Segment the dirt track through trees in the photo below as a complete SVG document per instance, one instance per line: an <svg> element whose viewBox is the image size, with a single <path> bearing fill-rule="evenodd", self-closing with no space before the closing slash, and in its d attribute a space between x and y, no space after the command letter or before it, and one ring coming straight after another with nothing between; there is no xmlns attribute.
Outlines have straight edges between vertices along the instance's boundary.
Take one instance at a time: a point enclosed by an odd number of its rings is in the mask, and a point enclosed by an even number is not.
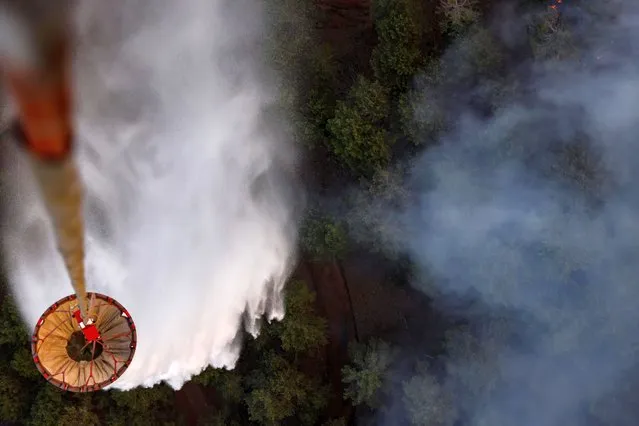
<svg viewBox="0 0 639 426"><path fill-rule="evenodd" d="M303 262L299 268L301 276L305 275L311 278L306 280L311 289L316 292L316 303L319 314L327 319L328 329L328 343L326 347L326 358L328 377L331 388L331 393L327 412L332 417L342 417L349 418L352 410L351 405L343 400L344 388L342 381L341 369L348 361L348 344L357 339L356 328L353 319L353 314L347 286L337 262Z"/></svg>

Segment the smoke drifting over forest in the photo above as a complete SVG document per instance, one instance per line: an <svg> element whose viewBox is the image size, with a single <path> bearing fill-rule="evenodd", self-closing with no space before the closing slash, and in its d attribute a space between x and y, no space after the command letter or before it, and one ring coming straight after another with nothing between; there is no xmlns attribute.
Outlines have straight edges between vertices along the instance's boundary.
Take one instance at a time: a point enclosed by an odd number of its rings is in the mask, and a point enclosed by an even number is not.
<svg viewBox="0 0 639 426"><path fill-rule="evenodd" d="M461 336L450 340L444 372L434 373L455 406L447 419L462 418L464 424L542 426L585 424L595 418L604 424L635 425L622 404L619 393L635 385L630 376L636 369L639 317L637 308L639 265L639 228L635 220L639 214L639 150L639 59L639 11L633 2L583 2L584 9L565 9L564 13L573 20L575 38L581 49L579 58L524 67L516 72L525 88L506 100L488 119L466 104L453 129L414 163L411 174L412 203L399 214L407 247L423 272L414 285L433 296L437 307L473 318L469 327L474 343ZM431 391L424 394L423 409L436 402ZM509 38L515 23L501 31ZM607 24L602 16L607 13L615 16ZM470 298L480 302L465 305Z"/></svg>
<svg viewBox="0 0 639 426"><path fill-rule="evenodd" d="M138 327L138 348L132 364L115 386L123 389L165 381L177 388L207 365L232 366L238 355L237 335L242 326L256 332L258 316L279 317L284 313L280 293L290 268L295 246L294 194L285 174L294 160L291 147L284 147L283 127L264 122L263 112L275 101L260 73L260 43L265 37L258 7L250 1L155 1L150 4L124 0L110 2L92 1L78 2L75 68L76 122L78 130L78 162L86 184L88 290L112 295L130 311ZM6 193L12 197L3 225L3 240L13 292L27 323L31 327L49 304L73 291L55 247L51 230L25 159L13 144L7 144L4 169L7 179Z"/></svg>

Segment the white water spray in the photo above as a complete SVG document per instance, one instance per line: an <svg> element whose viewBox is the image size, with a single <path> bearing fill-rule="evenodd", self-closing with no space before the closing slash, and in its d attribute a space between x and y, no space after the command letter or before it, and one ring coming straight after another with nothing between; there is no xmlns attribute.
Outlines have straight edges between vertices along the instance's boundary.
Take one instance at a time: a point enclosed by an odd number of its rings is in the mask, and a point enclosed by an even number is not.
<svg viewBox="0 0 639 426"><path fill-rule="evenodd" d="M164 379L176 389L207 365L232 366L238 357L237 334L242 324L254 333L259 316L279 317L283 314L280 294L294 255L295 222L290 189L282 173L294 162L290 149L274 131L283 127L264 122L261 114L274 101L259 76L258 43L264 36L256 6L248 1L199 0L151 2L86 0L80 3L77 18L78 41L75 72L76 122L78 133L77 159L86 185L87 249L87 290L105 293L120 301L131 313L138 328L138 348L132 365L114 386L123 390L140 385L150 386ZM17 302L28 324L33 324L48 305L73 291L59 255L55 250L51 228L26 160L14 143L3 144L3 191L7 204L2 226L7 271Z"/></svg>

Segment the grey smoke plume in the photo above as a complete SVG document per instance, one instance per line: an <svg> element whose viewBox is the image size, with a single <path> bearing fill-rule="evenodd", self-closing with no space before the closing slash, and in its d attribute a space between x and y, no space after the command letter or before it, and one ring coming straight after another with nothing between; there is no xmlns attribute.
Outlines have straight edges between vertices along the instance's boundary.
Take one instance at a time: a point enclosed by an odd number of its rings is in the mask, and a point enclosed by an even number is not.
<svg viewBox="0 0 639 426"><path fill-rule="evenodd" d="M77 1L75 76L74 80L78 137L77 159L86 185L87 245L87 289L111 295L127 307L138 327L138 348L132 365L114 386L123 389L165 381L177 388L208 365L233 367L238 355L237 334L243 326L255 334L262 313L271 318L284 315L280 294L295 254L295 201L289 173L296 157L286 137L284 122L265 121L264 114L277 101L261 71L260 49L266 31L258 5L250 1L199 0L142 2L133 0L100 1ZM53 302L73 291L54 246L50 226L22 153L9 142L5 143L4 195L9 197L2 230L9 275L18 304L28 324L34 325L40 314Z"/></svg>
<svg viewBox="0 0 639 426"><path fill-rule="evenodd" d="M467 297L479 298L485 307L468 314L498 315L505 311L515 312L520 324L513 333L480 332L473 357L465 357L454 348L469 348L462 342L453 343L442 380L466 424L540 426L585 424L598 414L595 403L625 387L637 360L639 344L639 284L639 227L636 220L639 214L639 58L639 10L634 2L588 2L591 8L618 8L614 22L605 25L598 16L581 10L578 37L586 37L581 59L528 68L527 95L507 101L488 119L465 108L453 131L416 161L410 178L415 201L398 216L407 232L404 239L414 259L430 276L416 283L442 306ZM602 424L631 425L637 420L616 409L616 419L604 418Z"/></svg>

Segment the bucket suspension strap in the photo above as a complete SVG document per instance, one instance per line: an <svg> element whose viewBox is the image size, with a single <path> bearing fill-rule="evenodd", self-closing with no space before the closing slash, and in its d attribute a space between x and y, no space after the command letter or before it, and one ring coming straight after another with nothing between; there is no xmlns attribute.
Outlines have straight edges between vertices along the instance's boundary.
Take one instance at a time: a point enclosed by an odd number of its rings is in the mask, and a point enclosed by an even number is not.
<svg viewBox="0 0 639 426"><path fill-rule="evenodd" d="M86 293L84 259L85 255L84 242L84 230L82 210L82 187L78 172L73 161L69 158L61 162L50 163L34 158L34 171L39 181L47 208L51 217L56 237L58 249L62 256L77 297L78 305L83 318L87 317L88 304Z"/></svg>
<svg viewBox="0 0 639 426"><path fill-rule="evenodd" d="M69 80L70 62L64 39L59 43L50 45L44 67L5 67L5 76L9 87L17 104L19 123L18 137L24 144L31 157L34 173L41 189L46 206L52 221L58 248L64 260L69 277L75 291L82 317L86 318L88 308L86 295L84 257L83 191L81 180L72 153L72 142L73 138L70 99Z"/></svg>

